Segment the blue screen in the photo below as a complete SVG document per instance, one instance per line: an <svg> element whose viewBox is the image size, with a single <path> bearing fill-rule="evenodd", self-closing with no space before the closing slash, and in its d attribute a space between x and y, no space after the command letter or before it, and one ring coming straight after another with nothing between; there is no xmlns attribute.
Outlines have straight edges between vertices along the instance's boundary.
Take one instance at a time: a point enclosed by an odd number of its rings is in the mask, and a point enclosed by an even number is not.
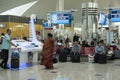
<svg viewBox="0 0 120 80"><path fill-rule="evenodd" d="M51 12L50 15L51 23L54 24L70 24L71 22L71 15L72 17L71 12Z"/></svg>
<svg viewBox="0 0 120 80"><path fill-rule="evenodd" d="M43 27L47 27L48 25L48 23L47 22L43 22L42 25Z"/></svg>
<svg viewBox="0 0 120 80"><path fill-rule="evenodd" d="M99 19L98 20L99 25L108 25L107 15L104 13L99 13L98 16Z"/></svg>
<svg viewBox="0 0 120 80"><path fill-rule="evenodd" d="M110 15L111 21L114 22L120 22L120 10L111 10Z"/></svg>
<svg viewBox="0 0 120 80"><path fill-rule="evenodd" d="M48 22L42 22L42 26L45 28L53 28L53 24L50 24L49 26Z"/></svg>

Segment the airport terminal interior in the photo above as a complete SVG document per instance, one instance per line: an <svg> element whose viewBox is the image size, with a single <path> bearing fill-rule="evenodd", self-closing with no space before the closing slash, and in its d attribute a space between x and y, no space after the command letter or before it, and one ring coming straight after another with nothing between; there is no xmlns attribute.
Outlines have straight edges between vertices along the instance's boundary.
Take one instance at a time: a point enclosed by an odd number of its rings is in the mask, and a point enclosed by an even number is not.
<svg viewBox="0 0 120 80"><path fill-rule="evenodd" d="M0 80L120 80L120 34L120 0L0 0Z"/></svg>

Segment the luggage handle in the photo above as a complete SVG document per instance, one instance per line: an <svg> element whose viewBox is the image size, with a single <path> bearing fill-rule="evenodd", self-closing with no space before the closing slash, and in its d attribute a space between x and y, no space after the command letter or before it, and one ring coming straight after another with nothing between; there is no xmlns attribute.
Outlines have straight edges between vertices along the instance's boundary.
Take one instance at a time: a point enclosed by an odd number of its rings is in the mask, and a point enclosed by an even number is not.
<svg viewBox="0 0 120 80"><path fill-rule="evenodd" d="M16 51L20 52L21 50L21 48L11 48L12 51Z"/></svg>

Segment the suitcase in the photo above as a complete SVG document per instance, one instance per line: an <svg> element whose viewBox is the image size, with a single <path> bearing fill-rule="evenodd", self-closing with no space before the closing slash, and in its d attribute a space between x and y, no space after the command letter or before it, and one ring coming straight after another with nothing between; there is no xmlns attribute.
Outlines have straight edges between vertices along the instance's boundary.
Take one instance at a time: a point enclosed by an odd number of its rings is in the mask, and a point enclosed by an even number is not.
<svg viewBox="0 0 120 80"><path fill-rule="evenodd" d="M115 57L116 59L120 59L120 50L115 50Z"/></svg>
<svg viewBox="0 0 120 80"><path fill-rule="evenodd" d="M80 54L78 53L73 53L72 51L71 56L71 61L74 62L80 62Z"/></svg>
<svg viewBox="0 0 120 80"><path fill-rule="evenodd" d="M56 63L58 63L58 55L57 54L53 54L53 61L54 65Z"/></svg>
<svg viewBox="0 0 120 80"><path fill-rule="evenodd" d="M58 62L57 57L56 59L54 56L53 61L54 64Z"/></svg>
<svg viewBox="0 0 120 80"><path fill-rule="evenodd" d="M62 49L61 53L59 55L59 62L67 62L67 55L68 51L66 49Z"/></svg>
<svg viewBox="0 0 120 80"><path fill-rule="evenodd" d="M102 64L106 64L107 62L106 55L104 54L98 54L98 63Z"/></svg>
<svg viewBox="0 0 120 80"><path fill-rule="evenodd" d="M11 59L11 69L19 69L19 59L15 58L17 59Z"/></svg>
<svg viewBox="0 0 120 80"><path fill-rule="evenodd" d="M95 63L98 63L98 58L99 54L95 53L94 60Z"/></svg>
<svg viewBox="0 0 120 80"><path fill-rule="evenodd" d="M15 50L12 50L11 61L11 69L19 69L19 56L20 58L19 52L16 48Z"/></svg>

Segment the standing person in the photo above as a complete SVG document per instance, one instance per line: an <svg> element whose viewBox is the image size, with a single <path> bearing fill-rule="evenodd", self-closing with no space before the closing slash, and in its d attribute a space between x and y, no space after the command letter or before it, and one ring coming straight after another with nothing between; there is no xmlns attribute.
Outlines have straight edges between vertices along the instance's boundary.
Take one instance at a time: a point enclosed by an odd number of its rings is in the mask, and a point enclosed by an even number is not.
<svg viewBox="0 0 120 80"><path fill-rule="evenodd" d="M4 37L3 38L2 45L1 43L1 48L3 55L3 60L0 64L1 67L5 69L8 69L7 64L9 56L9 50L11 47L11 45L15 46L16 48L17 46L11 42L11 35L10 37L11 33L11 30L9 29L7 29L7 31Z"/></svg>
<svg viewBox="0 0 120 80"><path fill-rule="evenodd" d="M48 33L47 37L48 35L48 38L45 42L43 47L42 54L41 65L44 65L46 69L53 69L53 59L54 45L54 41L52 37L54 36L50 33Z"/></svg>
<svg viewBox="0 0 120 80"><path fill-rule="evenodd" d="M68 35L65 39L65 43L69 43L69 40Z"/></svg>
<svg viewBox="0 0 120 80"><path fill-rule="evenodd" d="M73 37L73 42L77 41L78 43L79 39L79 38L76 34L75 32L75 35Z"/></svg>
<svg viewBox="0 0 120 80"><path fill-rule="evenodd" d="M41 34L40 36L40 32L37 32L36 35L38 41L41 41L42 39Z"/></svg>
<svg viewBox="0 0 120 80"><path fill-rule="evenodd" d="M27 41L27 38L23 32L23 37L22 35L23 39L23 40Z"/></svg>

